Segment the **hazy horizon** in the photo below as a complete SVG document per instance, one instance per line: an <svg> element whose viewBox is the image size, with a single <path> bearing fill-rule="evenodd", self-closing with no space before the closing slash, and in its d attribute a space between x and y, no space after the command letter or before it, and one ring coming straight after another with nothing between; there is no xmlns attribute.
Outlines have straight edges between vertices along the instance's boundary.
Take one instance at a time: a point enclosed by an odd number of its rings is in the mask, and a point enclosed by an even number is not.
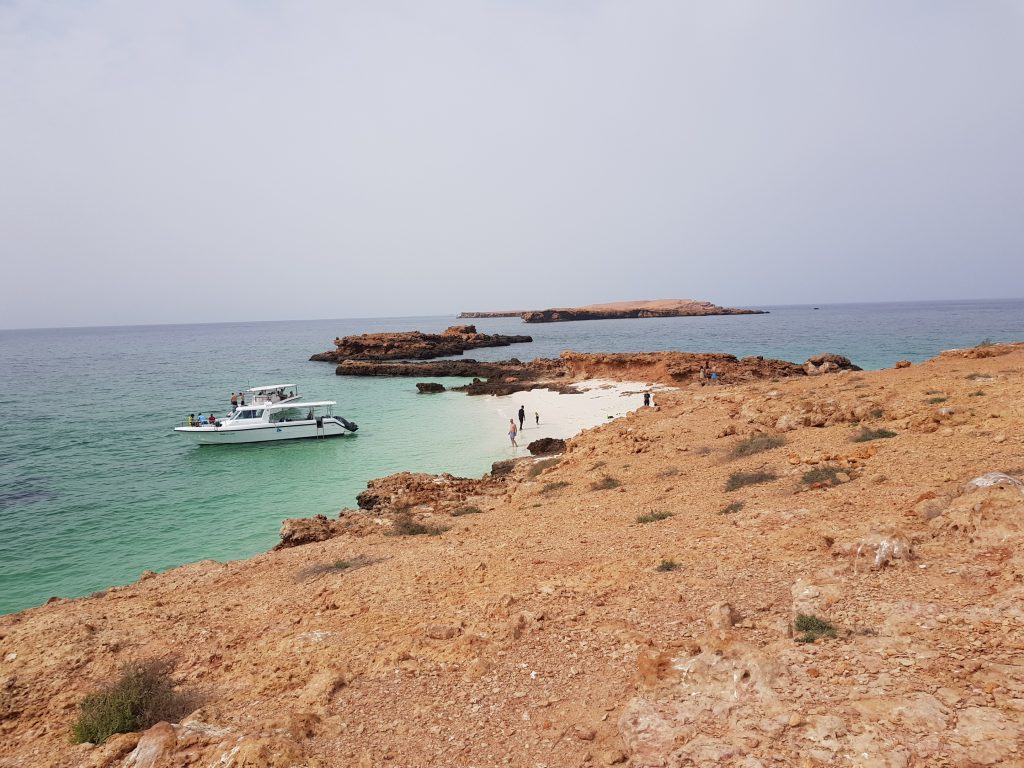
<svg viewBox="0 0 1024 768"><path fill-rule="evenodd" d="M0 2L0 247L4 268L0 329L421 316L581 305L633 299L696 298L730 307L1017 298L1024 271L1024 5L1006 0L983 3L691 3L359 3L129 2L121 0L40 3Z"/></svg>

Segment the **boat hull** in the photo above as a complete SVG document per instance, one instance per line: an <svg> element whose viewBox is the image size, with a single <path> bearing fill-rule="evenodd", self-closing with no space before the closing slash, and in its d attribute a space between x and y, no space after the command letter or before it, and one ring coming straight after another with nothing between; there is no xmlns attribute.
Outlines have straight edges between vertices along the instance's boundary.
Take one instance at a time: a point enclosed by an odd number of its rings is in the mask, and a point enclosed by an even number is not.
<svg viewBox="0 0 1024 768"><path fill-rule="evenodd" d="M211 445L238 444L297 439L336 437L349 433L349 430L339 423L325 418L319 427L316 420L236 427L232 428L223 426L219 427L204 426L194 427L178 427L174 430L198 444Z"/></svg>

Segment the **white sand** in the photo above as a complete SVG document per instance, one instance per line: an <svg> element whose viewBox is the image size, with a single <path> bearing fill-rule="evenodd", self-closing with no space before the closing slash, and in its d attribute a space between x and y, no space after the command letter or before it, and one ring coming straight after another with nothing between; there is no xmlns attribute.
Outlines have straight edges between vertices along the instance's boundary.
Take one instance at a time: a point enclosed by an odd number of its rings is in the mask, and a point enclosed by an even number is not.
<svg viewBox="0 0 1024 768"><path fill-rule="evenodd" d="M667 388L636 382L618 382L609 380L593 379L577 385L583 394L562 394L546 389L539 389L502 396L486 396L486 410L493 412L497 428L493 436L488 433L487 446L489 451L503 446L509 457L530 455L526 446L534 440L546 437L569 438L588 428L594 427L626 414L643 406L643 392L652 391L652 404L656 402L658 391ZM526 409L524 428L517 436L518 449L513 449L507 435L509 419L514 419L518 428L518 410L521 405ZM539 414L539 426L536 422L535 414Z"/></svg>

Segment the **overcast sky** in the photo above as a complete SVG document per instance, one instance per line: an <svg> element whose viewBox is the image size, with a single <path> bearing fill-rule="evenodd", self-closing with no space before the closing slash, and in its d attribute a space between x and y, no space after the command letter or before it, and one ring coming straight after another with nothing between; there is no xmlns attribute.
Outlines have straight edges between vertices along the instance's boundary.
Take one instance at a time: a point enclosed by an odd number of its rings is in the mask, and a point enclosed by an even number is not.
<svg viewBox="0 0 1024 768"><path fill-rule="evenodd" d="M534 308L639 298L693 297L733 305L1023 296L1024 276L1024 2L992 0L905 2L679 2L380 2L0 0L0 327L15 327L435 314L471 309Z"/></svg>

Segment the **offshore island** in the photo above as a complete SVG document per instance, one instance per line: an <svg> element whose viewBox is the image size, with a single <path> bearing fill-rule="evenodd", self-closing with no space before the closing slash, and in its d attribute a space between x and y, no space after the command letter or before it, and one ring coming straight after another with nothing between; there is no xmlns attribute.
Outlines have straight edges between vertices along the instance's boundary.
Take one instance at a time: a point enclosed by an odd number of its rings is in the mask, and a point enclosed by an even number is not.
<svg viewBox="0 0 1024 768"><path fill-rule="evenodd" d="M769 766L855 764L865 766L1020 766L1024 757L1024 481L1022 471L1024 344L987 344L942 354L922 364L863 373L824 359L813 376L785 367L709 385L655 366L673 388L657 390L657 403L544 449L562 452L501 462L481 478L402 473L370 482L356 509L284 522L277 549L245 561L194 563L77 600L55 599L43 606L0 618L0 765L157 767L174 765L325 766ZM127 664L159 665L171 690L135 731L73 745L69 734ZM583 371L614 379L611 360Z"/></svg>
<svg viewBox="0 0 1024 768"><path fill-rule="evenodd" d="M721 307L710 302L691 299L664 299L658 300L629 301L589 305L571 308L553 308L540 310L461 312L459 318L478 318L521 317L526 323L537 323L608 319L730 315L767 314L766 310L741 309Z"/></svg>

